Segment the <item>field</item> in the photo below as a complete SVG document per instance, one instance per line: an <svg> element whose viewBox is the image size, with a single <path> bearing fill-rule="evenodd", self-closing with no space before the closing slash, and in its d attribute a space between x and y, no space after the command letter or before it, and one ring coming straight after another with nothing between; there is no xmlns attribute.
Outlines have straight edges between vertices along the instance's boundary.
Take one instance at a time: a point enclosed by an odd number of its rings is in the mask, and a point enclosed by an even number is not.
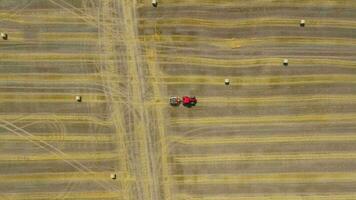
<svg viewBox="0 0 356 200"><path fill-rule="evenodd" d="M7 40L0 40L0 200L229 200L317 200L356 199L356 1L349 0L159 0L158 7L154 8L149 0L0 0L0 31L8 34ZM169 96L196 96L199 102L194 107L169 106ZM299 25L302 18L306 22L304 27ZM230 85L223 84L226 78L230 79ZM288 59L288 65L283 65L283 59ZM81 102L76 101L77 96L82 98ZM116 180L110 177L116 173Z"/></svg>

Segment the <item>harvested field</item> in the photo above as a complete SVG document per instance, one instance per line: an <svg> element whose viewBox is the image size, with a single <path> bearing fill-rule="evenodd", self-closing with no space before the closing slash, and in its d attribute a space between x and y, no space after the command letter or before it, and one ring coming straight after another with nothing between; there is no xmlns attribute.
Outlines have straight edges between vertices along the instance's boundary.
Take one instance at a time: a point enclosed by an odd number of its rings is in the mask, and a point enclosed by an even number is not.
<svg viewBox="0 0 356 200"><path fill-rule="evenodd" d="M7 40L0 40L0 199L9 200L85 200L90 199L119 200L293 200L356 199L356 2L349 0L250 0L158 0L158 7L153 7L150 0L0 0L0 31L8 34ZM169 106L169 96L197 96L197 106ZM306 22L304 27L299 25L302 18ZM283 65L283 59L288 59L288 65ZM223 84L227 77L231 85ZM81 96L81 103L76 100L76 96ZM116 173L116 180L110 177Z"/></svg>

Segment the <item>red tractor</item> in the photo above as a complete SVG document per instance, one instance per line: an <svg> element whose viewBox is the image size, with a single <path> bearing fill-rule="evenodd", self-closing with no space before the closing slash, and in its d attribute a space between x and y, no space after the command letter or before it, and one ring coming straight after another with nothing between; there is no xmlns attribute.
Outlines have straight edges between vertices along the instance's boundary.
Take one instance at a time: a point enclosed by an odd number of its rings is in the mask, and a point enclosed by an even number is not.
<svg viewBox="0 0 356 200"><path fill-rule="evenodd" d="M173 106L179 106L182 102L184 106L188 107L195 106L197 102L197 100L195 96L191 97L187 96L183 96L182 99L178 97L174 96L171 96L170 99L170 104Z"/></svg>
<svg viewBox="0 0 356 200"><path fill-rule="evenodd" d="M195 106L197 102L197 100L195 96L191 97L187 96L183 96L183 105L188 107Z"/></svg>

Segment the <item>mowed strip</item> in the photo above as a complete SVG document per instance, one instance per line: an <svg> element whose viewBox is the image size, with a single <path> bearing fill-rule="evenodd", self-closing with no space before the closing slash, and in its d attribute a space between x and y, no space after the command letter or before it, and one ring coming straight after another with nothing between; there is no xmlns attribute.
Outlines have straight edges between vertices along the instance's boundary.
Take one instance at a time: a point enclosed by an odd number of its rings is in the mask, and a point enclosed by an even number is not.
<svg viewBox="0 0 356 200"><path fill-rule="evenodd" d="M100 74L72 74L50 73L19 73L1 73L0 76L0 81L5 81L24 82L29 81L32 83L50 82L61 83L85 83L100 82ZM112 80L115 81L115 79Z"/></svg>
<svg viewBox="0 0 356 200"><path fill-rule="evenodd" d="M251 59L220 59L186 56L159 55L159 62L165 64L189 64L189 66L219 67L226 68L247 68L259 66L275 66L282 67L284 57L271 57ZM338 67L343 68L356 68L356 62L351 60L343 60L336 58L331 59L330 57L326 58L320 57L322 58L303 56L305 57L289 57L289 65L302 65L306 66L321 65Z"/></svg>
<svg viewBox="0 0 356 200"><path fill-rule="evenodd" d="M61 21L60 21L57 19L53 18L51 19L41 18L34 16L30 16L27 18L32 18L32 20L25 20L27 19L17 17L7 18L5 21L15 24L28 25L86 25L87 23L83 21L74 21L70 19L64 19Z"/></svg>
<svg viewBox="0 0 356 200"><path fill-rule="evenodd" d="M221 184L225 185L232 184L248 184L271 183L313 183L352 182L356 182L356 173L348 172L305 172L301 173L274 173L270 174L266 173L262 174L245 174L241 175L233 174L214 174L192 175L173 175L173 179L175 184L193 184L191 185L200 184L202 185L207 184Z"/></svg>
<svg viewBox="0 0 356 200"><path fill-rule="evenodd" d="M181 5L184 6L198 6L199 8L203 6L211 6L215 7L218 6L239 7L258 7L256 6L263 7L286 7L284 6L293 7L301 7L299 8L308 7L317 7L324 6L331 7L335 8L356 7L356 3L351 0L322 0L310 1L306 0L292 1L279 1L281 0L276 1L266 0L267 1L259 0L249 1L247 2L243 0L225 0L219 1L219 4L216 3L216 0L164 0L164 4L159 6L167 7L171 6L176 7ZM149 6L149 5L141 3L140 6Z"/></svg>
<svg viewBox="0 0 356 200"><path fill-rule="evenodd" d="M356 45L356 40L349 38L321 37L310 37L290 36L282 37L278 36L270 37L243 38L233 38L229 39L210 37L206 37L200 36L200 37L189 35L144 35L146 36L141 36L140 41L143 42L154 42L163 46L166 44L183 44L194 47L198 44L205 44L212 45L217 47L233 49L235 48L251 46L259 46L272 45L277 43L280 45L284 44L288 45L293 44L316 45L328 45L332 46L339 45L348 46L352 46Z"/></svg>
<svg viewBox="0 0 356 200"><path fill-rule="evenodd" d="M321 95L314 94L310 95L293 95L275 96L253 97L219 97L221 96L213 97L199 97L199 102L206 104L212 104L217 105L220 103L230 104L237 105L235 104L242 105L240 104L247 105L252 104L265 105L269 105L285 103L313 103L313 102L322 104L324 103L328 104L345 103L356 103L356 95Z"/></svg>
<svg viewBox="0 0 356 200"><path fill-rule="evenodd" d="M349 194L326 194L328 193L320 194L305 194L301 195L291 194L257 194L251 195L253 194L239 195L194 195L181 193L177 195L177 200L188 200L186 199L193 200L331 200L329 199L336 200L347 200L345 199L351 200L356 199L356 192L354 195L353 193Z"/></svg>
<svg viewBox="0 0 356 200"><path fill-rule="evenodd" d="M42 32L38 33L38 37L34 39L29 39L25 38L25 36L23 32L19 32L16 30L9 30L8 33L11 37L11 40L6 41L7 46L8 45L15 44L34 44L38 45L39 42L46 43L63 43L63 42L67 43L72 42L72 43L77 42L75 43L81 42L81 43L85 42L87 44L91 43L93 45L97 43L98 39L98 34L95 32L72 32L68 33L64 32L63 33L57 32Z"/></svg>
<svg viewBox="0 0 356 200"><path fill-rule="evenodd" d="M212 117L190 118L189 119L183 118L175 118L171 119L171 125L203 125L210 124L208 125L229 124L247 124L251 125L260 124L271 124L278 123L276 124L291 123L297 123L320 122L347 122L347 121L351 122L356 120L356 114L349 114L336 113L332 114L319 114L297 115L271 115L265 116L243 117Z"/></svg>
<svg viewBox="0 0 356 200"><path fill-rule="evenodd" d="M231 82L233 82L241 86L270 85L286 85L309 84L318 84L341 83L356 83L356 75L340 74L320 74L318 75L289 75L283 76L279 75L273 76L234 76L229 78ZM0 74L0 81L14 81L19 82L24 81L39 82L47 82L49 81L62 83L75 82L85 83L100 82L100 74L63 74L53 73L49 74L17 73ZM158 83L183 85L186 84L221 85L225 77L215 76L200 76L196 75L180 76L162 75L164 76L160 76L162 82ZM118 77L112 76L110 81L120 83L120 80L115 80ZM154 77L147 77L151 79Z"/></svg>
<svg viewBox="0 0 356 200"><path fill-rule="evenodd" d="M235 83L240 86L245 86L268 85L293 85L320 84L341 83L356 84L356 75L334 74L328 74L326 75L322 74L319 75L289 75L283 76L279 75L271 76L249 76L229 77L230 81ZM225 77L211 76L200 76L189 75L185 76L174 76L166 77L162 78L165 84L186 85L186 84L215 85L221 85Z"/></svg>
<svg viewBox="0 0 356 200"><path fill-rule="evenodd" d="M82 53L71 54L61 53L18 53L14 54L8 53L3 53L1 54L0 55L0 59L3 61L45 61L49 62L50 61L55 62L59 61L62 62L67 61L67 62L79 60L83 61L94 61L99 60L100 56L100 55L96 54ZM110 58L108 59L112 59L114 58Z"/></svg>
<svg viewBox="0 0 356 200"><path fill-rule="evenodd" d="M82 98L83 103L107 103L107 97L102 93L97 92L89 93L80 93L82 92L74 93L68 93L62 92L58 93L48 92L2 92L0 98L0 103L13 102L46 102L50 103L67 102L72 102L76 101L75 98L79 93ZM156 105L165 106L167 102L163 102L159 100L152 100L143 103L148 106ZM117 95L112 95L112 101L118 103L127 104L127 102L123 100L121 96ZM131 103L134 104L139 104L137 103ZM167 99L170 97L166 97Z"/></svg>
<svg viewBox="0 0 356 200"><path fill-rule="evenodd" d="M214 29L223 28L234 28L257 27L255 26L263 27L267 26L270 27L274 26L281 27L294 27L298 26L300 21L297 19L266 18L245 19L233 20L224 19L222 20L205 19L189 18L171 18L169 19L165 18L155 20L141 20L139 25L145 28L150 28L158 26L161 27L169 27L190 26L210 28L216 28ZM337 28L341 28L356 29L356 21L346 20L321 19L308 18L308 27L320 27Z"/></svg>
<svg viewBox="0 0 356 200"><path fill-rule="evenodd" d="M346 133L334 135L330 134L320 134L306 135L302 133L294 136L276 135L271 136L267 135L261 136L250 136L252 135L244 136L228 136L220 137L216 136L206 137L198 137L170 136L169 139L170 142L183 144L188 145L216 145L239 144L262 143L300 143L323 142L347 142L356 141L356 136L352 133Z"/></svg>
<svg viewBox="0 0 356 200"><path fill-rule="evenodd" d="M53 152L48 152L50 153L42 154L30 155L8 154L4 154L0 155L0 162L13 162L17 161L21 162L36 161L51 161L64 160L69 162L73 160L114 160L118 159L118 155L117 154L113 152L101 153L92 153L94 152L88 153L65 153L61 154Z"/></svg>
<svg viewBox="0 0 356 200"><path fill-rule="evenodd" d="M209 165L209 164L213 165L220 162L223 163L231 162L254 161L276 161L299 160L335 160L339 159L343 160L352 159L356 159L356 152L311 152L305 153L306 152L297 153L299 152L291 153L249 153L239 154L241 153L231 154L207 155L193 155L189 154L185 155L173 155L171 156L173 163L171 164L189 165L196 164L200 164L205 163L203 164Z"/></svg>
<svg viewBox="0 0 356 200"><path fill-rule="evenodd" d="M51 93L45 92L47 93L31 92L2 92L0 98L0 102L72 102L74 101L77 94L71 93ZM81 96L85 102L105 102L106 98L104 94L98 93L80 93Z"/></svg>
<svg viewBox="0 0 356 200"><path fill-rule="evenodd" d="M7 199L16 200L47 200L57 196L60 196L61 199L66 200L72 200L93 199L95 200L100 199L120 199L121 195L120 193L116 192L94 192L96 191L78 192L72 191L64 194L62 193L64 192L50 192L46 193L44 192L38 193L40 192L22 193L4 193L0 196L3 197L7 200Z"/></svg>
<svg viewBox="0 0 356 200"><path fill-rule="evenodd" d="M94 32L79 32L61 33L49 32L45 32L43 33L39 33L39 40L42 41L57 41L55 42L61 41L65 42L76 41L81 41L97 43L98 41L98 33Z"/></svg>
<svg viewBox="0 0 356 200"><path fill-rule="evenodd" d="M107 120L98 118L93 115L86 115L80 114L76 115L64 114L24 114L18 113L20 114L4 114L0 115L0 120L4 120L9 121L13 123L35 122L46 121L54 121L64 123L73 123L73 124L77 123L81 124L82 123L87 124L87 123L91 124L108 125L106 126L112 125L112 122Z"/></svg>
<svg viewBox="0 0 356 200"><path fill-rule="evenodd" d="M29 24L85 24L88 22L83 21L81 17L73 15L74 14L68 13L58 12L55 10L44 12L40 10L36 9L35 12L27 11L29 10L24 10L21 12L14 14L13 12L1 11L0 16L3 19L7 19L5 20L18 23Z"/></svg>
<svg viewBox="0 0 356 200"><path fill-rule="evenodd" d="M10 142L27 141L27 140L36 141L55 142L59 141L63 142L84 143L111 143L115 142L113 136L106 135L100 134L93 136L95 135L81 135L74 133L67 134L59 133L49 133L46 135L42 135L45 133L33 133L32 131L31 135L26 136L26 138L17 136L18 135L11 135L1 134L0 137L0 143L2 142L6 142L6 143Z"/></svg>
<svg viewBox="0 0 356 200"><path fill-rule="evenodd" d="M52 182L73 181L88 181L93 180L98 181L102 181L111 180L110 175L112 172L105 171L107 172L67 172L63 173L63 172L50 173L46 172L44 173L40 173L22 174L24 173L18 174L4 175L0 175L0 179L4 182L15 182L32 181L41 182L39 181L46 182Z"/></svg>

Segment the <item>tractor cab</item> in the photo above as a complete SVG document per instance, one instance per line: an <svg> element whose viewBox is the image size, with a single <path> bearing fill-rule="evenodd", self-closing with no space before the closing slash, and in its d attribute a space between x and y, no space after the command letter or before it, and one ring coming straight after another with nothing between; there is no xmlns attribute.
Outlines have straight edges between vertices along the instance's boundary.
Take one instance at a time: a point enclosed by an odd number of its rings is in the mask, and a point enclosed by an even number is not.
<svg viewBox="0 0 356 200"><path fill-rule="evenodd" d="M195 106L197 102L197 100L195 96L191 97L187 96L183 96L183 105L186 106L190 107L191 106Z"/></svg>

